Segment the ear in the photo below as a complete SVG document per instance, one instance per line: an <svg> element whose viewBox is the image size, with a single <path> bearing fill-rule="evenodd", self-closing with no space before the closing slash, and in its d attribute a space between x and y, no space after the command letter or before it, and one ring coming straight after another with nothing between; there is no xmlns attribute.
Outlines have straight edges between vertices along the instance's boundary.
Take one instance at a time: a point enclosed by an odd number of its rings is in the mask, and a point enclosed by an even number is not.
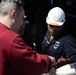
<svg viewBox="0 0 76 75"><path fill-rule="evenodd" d="M12 10L11 15L10 13L11 18L15 18L16 16L16 10Z"/></svg>

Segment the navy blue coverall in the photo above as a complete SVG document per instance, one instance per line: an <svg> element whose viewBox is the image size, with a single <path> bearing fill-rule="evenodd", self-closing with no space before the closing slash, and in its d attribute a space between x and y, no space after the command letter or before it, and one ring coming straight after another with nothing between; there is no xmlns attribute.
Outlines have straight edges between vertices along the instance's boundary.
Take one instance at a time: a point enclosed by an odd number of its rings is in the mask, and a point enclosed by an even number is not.
<svg viewBox="0 0 76 75"><path fill-rule="evenodd" d="M51 41L53 42L49 42L49 37L50 33L47 31L43 41L42 44L42 52L43 54L47 54L51 56L54 56L56 59L56 61L61 57L70 59L70 63L76 62L76 40L73 36L68 34L64 31L62 32Z"/></svg>

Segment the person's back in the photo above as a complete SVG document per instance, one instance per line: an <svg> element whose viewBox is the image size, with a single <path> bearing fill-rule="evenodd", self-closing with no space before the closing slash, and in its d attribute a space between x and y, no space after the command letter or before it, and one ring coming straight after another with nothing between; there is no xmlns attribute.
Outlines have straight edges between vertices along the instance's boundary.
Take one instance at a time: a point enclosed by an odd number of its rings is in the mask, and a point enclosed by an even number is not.
<svg viewBox="0 0 76 75"><path fill-rule="evenodd" d="M10 28L9 30L6 26L3 26L0 22L0 75L11 75L11 72L12 74L13 75L13 71L12 73L11 70L11 65L9 64L11 60L9 60L10 55L11 57L10 52L10 47L12 42L17 36L17 34L16 34L11 31L10 32ZM9 66L9 67L8 68L8 66Z"/></svg>
<svg viewBox="0 0 76 75"><path fill-rule="evenodd" d="M11 0L6 0L8 1L2 1L0 5L0 75L41 75L41 74L49 71L55 62L55 58L47 55L41 55L36 52L37 51L32 50L32 48L28 46L25 42L21 37L19 34L20 32L18 31L21 31L21 28L23 24L24 10L20 3L18 2L20 1L15 0L17 1L13 0L15 1Z"/></svg>
<svg viewBox="0 0 76 75"><path fill-rule="evenodd" d="M37 65L39 64L37 62L35 65L35 62L36 62L40 60L41 59L39 59L36 61L33 56L31 47L27 46L25 42L23 42L23 41L20 37L20 36L15 33L11 31L10 32L10 28L9 30L8 28L4 26L0 23L0 61L1 59L0 64L0 75L18 75L16 74L21 75L22 75L23 72L23 75L29 75L27 74L31 75L35 75L33 74L38 75L36 74L40 75L37 73L37 74L35 73L39 71L39 68L35 68L32 68L36 65L40 66L43 64L45 63L43 63L40 65L41 64ZM31 56L31 60L34 61L34 62L33 64L30 60L30 56ZM35 59L37 59L39 57L35 56ZM28 53L27 52L28 48L29 49ZM31 62L29 65L27 64L30 62ZM35 53L34 50L33 53ZM18 47L20 48L15 48ZM22 50L20 49L23 48ZM30 51L31 49L31 52L29 52ZM27 58L28 56L28 60ZM24 50L25 49L27 50ZM46 59L46 56L45 57Z"/></svg>

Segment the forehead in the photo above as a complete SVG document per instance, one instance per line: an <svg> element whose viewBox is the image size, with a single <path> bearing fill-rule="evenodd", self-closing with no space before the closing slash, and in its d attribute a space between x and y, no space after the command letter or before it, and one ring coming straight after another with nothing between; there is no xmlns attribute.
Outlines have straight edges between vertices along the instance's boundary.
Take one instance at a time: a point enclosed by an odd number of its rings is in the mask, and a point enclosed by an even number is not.
<svg viewBox="0 0 76 75"><path fill-rule="evenodd" d="M49 25L48 24L49 28L61 29L63 28L63 26L59 26Z"/></svg>
<svg viewBox="0 0 76 75"><path fill-rule="evenodd" d="M47 24L51 27L60 27L58 26L54 26L56 25Z"/></svg>
<svg viewBox="0 0 76 75"><path fill-rule="evenodd" d="M20 9L20 14L24 16L25 14L25 12L22 6Z"/></svg>
<svg viewBox="0 0 76 75"><path fill-rule="evenodd" d="M23 8L22 7L22 12L24 16L25 14L25 12Z"/></svg>

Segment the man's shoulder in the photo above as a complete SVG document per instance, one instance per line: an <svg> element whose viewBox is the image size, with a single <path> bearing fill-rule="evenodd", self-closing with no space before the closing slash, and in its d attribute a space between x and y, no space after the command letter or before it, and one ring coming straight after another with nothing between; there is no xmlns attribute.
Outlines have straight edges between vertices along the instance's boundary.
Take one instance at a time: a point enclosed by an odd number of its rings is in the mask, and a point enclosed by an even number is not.
<svg viewBox="0 0 76 75"><path fill-rule="evenodd" d="M10 38L11 37L12 38L18 35L18 34L13 31L6 26L4 24L0 23L0 37L7 37L5 38L9 37Z"/></svg>
<svg viewBox="0 0 76 75"><path fill-rule="evenodd" d="M7 30L7 32L6 32L9 36L14 38L15 37L20 35L15 32L11 30Z"/></svg>
<svg viewBox="0 0 76 75"><path fill-rule="evenodd" d="M76 43L76 40L74 36L72 35L67 35L62 38L60 39L64 41L63 42L71 43L73 43L71 42Z"/></svg>
<svg viewBox="0 0 76 75"><path fill-rule="evenodd" d="M18 36L20 36L18 34L11 30L7 29L2 32L0 32L0 38L1 36L0 40L3 40L9 42L12 40L13 40Z"/></svg>
<svg viewBox="0 0 76 75"><path fill-rule="evenodd" d="M75 40L75 37L72 35L67 35L63 37L64 39L71 40Z"/></svg>

